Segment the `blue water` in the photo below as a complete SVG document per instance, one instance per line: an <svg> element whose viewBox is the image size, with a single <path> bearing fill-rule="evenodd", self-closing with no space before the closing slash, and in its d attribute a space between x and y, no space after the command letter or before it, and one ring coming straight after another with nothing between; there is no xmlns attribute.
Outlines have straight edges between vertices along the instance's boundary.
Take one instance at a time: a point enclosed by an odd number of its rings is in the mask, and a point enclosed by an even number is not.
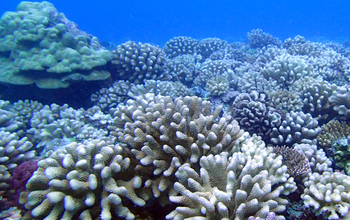
<svg viewBox="0 0 350 220"><path fill-rule="evenodd" d="M246 0L242 1L232 0L211 1L205 0L126 0L122 1L118 0L75 0L71 1L63 0L51 0L52 4L69 19L77 23L81 29L96 36L102 41L111 41L117 44L130 40L163 45L170 39L176 36L188 36L198 39L217 37L231 42L245 40L248 31L259 28L282 40L299 35L303 36L310 40L322 41L327 40L347 40L350 35L350 1L342 0L335 0L331 1L321 0L276 1L270 0ZM15 11L16 7L20 2L19 0L0 0L0 15L7 11Z"/></svg>

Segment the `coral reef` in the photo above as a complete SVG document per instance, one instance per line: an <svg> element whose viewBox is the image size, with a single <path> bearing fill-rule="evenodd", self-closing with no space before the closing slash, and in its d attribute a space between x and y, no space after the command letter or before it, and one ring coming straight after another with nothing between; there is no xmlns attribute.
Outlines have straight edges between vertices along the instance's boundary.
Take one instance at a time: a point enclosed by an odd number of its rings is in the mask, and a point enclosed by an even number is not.
<svg viewBox="0 0 350 220"><path fill-rule="evenodd" d="M32 175L34 171L38 168L37 163L38 162L34 160L30 160L22 163L20 165L13 169L11 173L11 179L7 181L9 188L8 194L4 196L1 200L0 204L4 205L3 206L2 208L6 209L12 207L19 206L19 201L20 195L22 192L26 190L26 186L27 182ZM20 206L22 209L23 207Z"/></svg>
<svg viewBox="0 0 350 220"><path fill-rule="evenodd" d="M200 160L200 173L191 168L190 164L185 164L181 166L175 174L179 180L174 186L175 190L180 193L180 196L170 196L171 201L185 205L178 207L166 217L169 219L201 218L209 219L233 219L241 220L246 219L250 216L266 218L270 212L281 212L285 210L288 200L282 198L281 195L287 195L296 189L293 179L286 173L287 167L282 165L282 156L278 157L272 153L272 148L265 148L264 144L258 141L252 141L257 137L253 137L242 144L241 152L234 153L229 157L228 153L222 153L219 155L202 156ZM279 215L277 219L285 219L283 216Z"/></svg>
<svg viewBox="0 0 350 220"><path fill-rule="evenodd" d="M321 215L328 219L339 219L344 216L349 212L350 194L350 177L346 175L339 172L335 172L333 173L324 171L322 174L316 173L311 174L308 181L304 182L306 187L302 196L301 196L304 201L305 207L310 207L314 210L317 215Z"/></svg>
<svg viewBox="0 0 350 220"><path fill-rule="evenodd" d="M63 13L59 13L50 2L37 3L29 2L23 2L17 6L17 12L7 12L1 17L0 24L1 29L0 36L0 66L3 70L0 75L0 82L18 85L24 85L35 84L40 88L64 88L77 81L85 81L104 80L110 77L110 73L100 68L105 65L112 59L112 52L103 49L99 43L97 38L87 34L79 29L75 23L68 20Z"/></svg>
<svg viewBox="0 0 350 220"><path fill-rule="evenodd" d="M262 68L261 73L265 76L266 80L270 78L277 81L281 85L288 88L291 85L297 80L304 76L309 76L313 75L311 69L311 65L306 62L302 57L297 56L293 56L286 54L284 54L279 56L274 60L267 64Z"/></svg>
<svg viewBox="0 0 350 220"><path fill-rule="evenodd" d="M318 142L316 143L320 146L327 151L330 147L331 149L334 142L342 138L347 138L350 134L350 129L349 125L346 124L346 122L340 122L337 120L334 120L330 121L321 127L322 131L317 137Z"/></svg>
<svg viewBox="0 0 350 220"><path fill-rule="evenodd" d="M0 190L8 187L7 181L9 180L11 176L9 172L15 168L21 163L27 160L33 159L37 155L33 148L33 144L25 137L20 139L15 133L6 132L4 131L0 131L0 186Z"/></svg>
<svg viewBox="0 0 350 220"><path fill-rule="evenodd" d="M224 49L228 46L228 43L225 41L218 38L206 38L200 41L199 42L199 48L198 50L201 55L202 55L203 59L205 59L211 56L214 52Z"/></svg>
<svg viewBox="0 0 350 220"><path fill-rule="evenodd" d="M176 97L193 95L193 92L187 87L181 83L179 82L166 81L152 80L146 80L144 84L140 85L135 85L131 86L129 93L128 91L128 96L133 98L135 99L140 96L144 96L147 93L152 93L156 95L169 96L173 98L177 98Z"/></svg>
<svg viewBox="0 0 350 220"><path fill-rule="evenodd" d="M198 60L202 59L197 55L183 54L185 55L179 55L171 59L168 59L166 63L166 69L167 73L175 79L185 84L187 84L192 85L193 81L197 76L199 72L201 65Z"/></svg>
<svg viewBox="0 0 350 220"><path fill-rule="evenodd" d="M252 48L262 48L262 47L270 45L281 46L281 41L277 38L272 36L271 34L265 33L260 29L255 29L248 33L248 35L249 43Z"/></svg>
<svg viewBox="0 0 350 220"><path fill-rule="evenodd" d="M350 51L347 44L311 42L300 36L282 41L256 28L247 34L249 42L230 42L217 38L196 39L182 36L171 38L163 48L147 43L128 41L119 45L114 43L99 43L97 38L80 30L50 3L45 2L21 2L16 12L6 12L0 19L0 159L0 218L21 218L16 209L4 210L9 206L21 208L25 219L212 219L263 220L349 219L350 175L350 129L348 124L350 120ZM22 205L16 204L19 192Z"/></svg>
<svg viewBox="0 0 350 220"><path fill-rule="evenodd" d="M246 93L241 93L237 95L232 104L232 114L234 118L238 121L240 125L243 129L248 131L252 134L255 133L264 137L269 135L272 129L278 127L282 123L283 117L277 110L272 107L268 101L265 93L260 93L256 91L252 91L250 94Z"/></svg>
<svg viewBox="0 0 350 220"><path fill-rule="evenodd" d="M327 157L325 152L321 149L317 149L317 145L305 144L293 144L293 149L303 154L307 157L312 173L316 172L321 174L325 171L332 172L332 161Z"/></svg>
<svg viewBox="0 0 350 220"><path fill-rule="evenodd" d="M140 97L135 100L130 100L124 105L119 105L113 114L114 122L109 126L110 134L117 136L119 141L127 144L132 150L132 154L138 159L145 168L141 168L143 173L154 176L153 179L148 179L147 184L152 190L155 198L172 192L171 178L182 164L189 162L192 163L198 163L202 155L217 154L224 151L230 151L238 147L236 141L242 134L237 122L229 117L230 116L217 118L222 108L218 107L212 112L210 109L210 102L195 96L172 99L168 96L158 96L148 93L144 97Z"/></svg>
<svg viewBox="0 0 350 220"><path fill-rule="evenodd" d="M97 92L92 95L91 96L91 101L102 109L102 111L107 111L107 113L110 108L116 107L119 103L123 103L124 102L129 98L127 94L133 84L128 81L121 80L117 80L119 81L114 82L112 86L108 88L103 88L101 89Z"/></svg>
<svg viewBox="0 0 350 220"><path fill-rule="evenodd" d="M291 86L290 91L296 94L303 102L303 106L302 110L306 113L310 113L314 118L318 119L319 123L322 123L331 119L337 114L331 107L330 98L335 90L337 89L337 86L328 82L324 80L320 76L316 77L307 76L298 80Z"/></svg>
<svg viewBox="0 0 350 220"><path fill-rule="evenodd" d="M350 117L350 90L349 86L341 86L343 87L339 87L336 91L335 90L329 98L329 102L333 105L333 109L338 112L338 113L341 117L345 119L349 119Z"/></svg>
<svg viewBox="0 0 350 220"><path fill-rule="evenodd" d="M186 54L193 55L197 53L199 49L199 42L196 40L190 37L182 36L178 36L180 37L175 37L168 41L165 45L163 49L163 50L168 58L173 58L177 56Z"/></svg>
<svg viewBox="0 0 350 220"><path fill-rule="evenodd" d="M301 97L293 91L284 89L278 89L269 93L269 97L271 98L271 102L272 106L279 110L283 110L284 112L297 111L301 111L304 104Z"/></svg>
<svg viewBox="0 0 350 220"><path fill-rule="evenodd" d="M280 147L277 146L273 148L273 152L277 155L281 155L283 158L282 160L284 165L286 165L288 169L287 172L290 176L295 177L308 173L310 170L310 165L308 160L305 154L301 153L295 149L284 146Z"/></svg>
<svg viewBox="0 0 350 220"><path fill-rule="evenodd" d="M291 111L291 112L286 114L285 118L279 127L274 127L270 133L271 141L273 144L285 145L290 146L296 143L304 143L315 144L317 141L316 136L321 132L321 128L318 125L318 121L312 117L309 113L306 114L300 111L298 112Z"/></svg>
<svg viewBox="0 0 350 220"><path fill-rule="evenodd" d="M122 180L121 173L130 167L130 159L123 157L123 148L118 145L107 145L104 141L94 140L84 144L71 143L64 148L55 152L48 158L38 162L38 169L29 180L26 186L31 191L21 193L20 202L29 210L23 218L24 219L42 218L59 219L73 219L74 215L82 219L95 219L99 216L103 220L111 219L111 213L127 219L133 219L134 215L122 204L121 197L127 197L128 192L127 188L117 183L117 180ZM135 179L134 186L138 185L139 180Z"/></svg>
<svg viewBox="0 0 350 220"><path fill-rule="evenodd" d="M129 41L118 46L114 52L115 56L111 62L112 64L110 68L114 70L111 72L117 72L115 78L120 79L127 80L133 83L142 83L144 80L161 78L164 70L165 62L165 55L163 51L159 48L155 46L145 43L145 44Z"/></svg>

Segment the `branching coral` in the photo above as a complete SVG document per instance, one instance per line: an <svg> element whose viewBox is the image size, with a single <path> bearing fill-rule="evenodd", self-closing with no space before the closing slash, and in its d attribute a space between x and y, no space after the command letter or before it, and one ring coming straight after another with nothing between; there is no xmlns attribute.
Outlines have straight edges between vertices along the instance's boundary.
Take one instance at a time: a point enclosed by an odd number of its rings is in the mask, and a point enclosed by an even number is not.
<svg viewBox="0 0 350 220"><path fill-rule="evenodd" d="M295 177L302 175L309 172L310 171L310 167L309 162L307 158L304 153L301 153L296 150L295 149L284 146L280 147L277 146L273 148L273 152L277 154L278 155L282 155L283 159L282 159L284 166L285 164L288 168L287 172L290 176Z"/></svg>
<svg viewBox="0 0 350 220"><path fill-rule="evenodd" d="M281 41L277 38L272 36L271 34L265 33L260 29L255 29L248 33L248 37L250 44L251 47L254 48L261 48L265 46L272 45L281 46Z"/></svg>
<svg viewBox="0 0 350 220"><path fill-rule="evenodd" d="M210 60L206 60L201 66L199 75L195 78L194 83L194 85L206 85L209 78L217 77L226 73L227 75L228 81L230 76L229 72L231 71L232 73L232 68L234 63L230 61L220 60L216 60L214 61ZM233 77L231 77L231 80L233 80Z"/></svg>
<svg viewBox="0 0 350 220"><path fill-rule="evenodd" d="M350 165L349 156L350 146L349 142L350 138L350 127L344 122L340 123L338 120L333 120L322 126L322 133L317 136L318 144L327 152L329 156L333 157L333 161L335 165L339 168L344 169L348 175L350 172Z"/></svg>
<svg viewBox="0 0 350 220"><path fill-rule="evenodd" d="M129 41L125 43L118 46L114 53L115 55L112 61L112 66L111 68L115 69L118 74L116 77L119 79L127 80L133 83L141 83L147 79L153 79L162 78L162 76L165 64L165 55L163 51L159 48L151 45L147 43L144 44L140 43L136 43L132 41Z"/></svg>
<svg viewBox="0 0 350 220"><path fill-rule="evenodd" d="M143 96L147 93L152 93L156 95L170 96L170 97L174 98L182 96L194 95L193 94L190 89L189 90L186 86L179 82L166 81L154 80L148 80L142 85L133 85L128 93L128 96L133 98L135 99L139 96Z"/></svg>
<svg viewBox="0 0 350 220"><path fill-rule="evenodd" d="M205 38L199 42L199 53L202 55L204 59L208 58L211 54L221 49L223 49L228 46L228 43L225 41L218 38Z"/></svg>
<svg viewBox="0 0 350 220"><path fill-rule="evenodd" d="M332 120L326 124L321 127L322 128L322 132L317 136L318 144L320 146L327 151L327 149L332 148L332 146L333 142L338 140L342 138L347 138L350 134L350 129L349 125L346 124L346 122L340 122L337 120Z"/></svg>
<svg viewBox="0 0 350 220"><path fill-rule="evenodd" d="M175 37L168 41L165 45L163 49L163 50L166 54L168 58L173 58L177 56L186 54L193 55L197 53L199 49L199 42L191 37L179 36L180 37Z"/></svg>
<svg viewBox="0 0 350 220"><path fill-rule="evenodd" d="M5 182L10 179L10 175L9 171L13 170L16 166L25 161L33 159L35 157L36 153L33 148L34 148L32 143L28 141L27 137L20 138L14 133L7 132L3 131L0 131L0 189L8 188Z"/></svg>
<svg viewBox="0 0 350 220"><path fill-rule="evenodd" d="M321 132L321 128L318 125L318 121L312 117L309 113L306 114L302 112L296 112L292 111L289 113L287 113L285 118L279 127L274 127L270 135L272 143L282 145L292 145L295 143L311 143L315 144L317 135Z"/></svg>
<svg viewBox="0 0 350 220"><path fill-rule="evenodd" d="M316 57L319 56L323 49L321 45L316 43L313 43L309 41L306 41L304 37L298 35L293 39L289 38L285 40L284 44L283 42L283 47L287 49L288 53L292 55L305 55L312 56Z"/></svg>
<svg viewBox="0 0 350 220"><path fill-rule="evenodd" d="M71 143L63 149L56 151L48 158L38 162L39 168L29 180L26 186L29 191L22 193L20 201L29 211L22 219L31 219L35 218L42 219L72 219L75 217L82 219L95 219L99 217L103 220L107 220L111 219L113 215L129 219L134 219L134 215L122 203L122 199L127 197L132 200L133 198L128 195L128 188L124 187L122 183L116 181L125 179L120 174L130 168L130 159L124 156L125 153L120 145L107 145L104 141L95 140L84 144ZM139 180L135 178L134 183L136 189Z"/></svg>
<svg viewBox="0 0 350 220"><path fill-rule="evenodd" d="M293 56L286 54L282 54L284 55L279 56L274 60L269 63L264 67L262 68L261 72L265 77L267 79L271 78L277 81L281 85L287 88L294 83L294 82L302 77L312 75L312 71L311 65L306 62L306 60L299 56Z"/></svg>
<svg viewBox="0 0 350 220"><path fill-rule="evenodd" d="M350 87L348 86L341 86L343 87L339 87L336 91L335 90L332 94L329 99L329 101L333 107L334 110L337 111L340 116L346 119L349 119L350 117Z"/></svg>
<svg viewBox="0 0 350 220"><path fill-rule="evenodd" d="M299 111L301 110L303 106L303 102L301 98L295 92L284 89L278 89L269 93L269 98L270 96L272 106L279 110L283 110L285 112L295 111Z"/></svg>
<svg viewBox="0 0 350 220"><path fill-rule="evenodd" d="M311 175L309 180L304 183L306 187L301 197L304 201L305 206L311 208L315 211L317 215L321 215L328 219L334 220L339 219L343 217L349 212L350 196L350 177L346 175L339 172L323 172L322 174L314 173Z"/></svg>
<svg viewBox="0 0 350 220"><path fill-rule="evenodd" d="M139 160L144 168L139 167L145 175L153 176L153 179L147 179L147 187L152 189L154 196L158 197L172 192L172 180L177 169L184 163L198 163L201 156L211 154L217 154L224 151L228 152L238 147L236 142L242 133L236 121L232 120L230 116L222 117L218 117L222 107L217 108L212 112L210 109L210 102L195 96L172 99L171 97L155 96L152 94L147 94L143 97L139 97L135 100L129 100L126 105L119 105L113 114L114 122L109 128L111 135L117 136L120 141L127 144L132 150L133 155Z"/></svg>
<svg viewBox="0 0 350 220"><path fill-rule="evenodd" d="M324 80L319 76L317 77L306 76L296 81L290 88L290 91L296 95L303 100L303 106L302 110L306 113L310 113L314 118L318 119L320 123L325 122L323 121L328 121L334 117L336 113L331 107L330 98L335 90L337 89L337 86L328 82Z"/></svg>
<svg viewBox="0 0 350 220"><path fill-rule="evenodd" d="M277 110L271 106L265 93L260 93L256 91L252 91L250 94L246 93L240 93L234 100L231 107L233 116L239 123L241 127L251 133L255 133L264 136L268 136L272 128L278 127L281 123L283 119L281 114Z"/></svg>
<svg viewBox="0 0 350 220"><path fill-rule="evenodd" d="M230 157L227 152L219 155L202 156L200 160L200 169L196 170L189 164L182 165L175 174L179 179L174 185L175 190L180 193L180 196L169 196L172 202L180 203L182 206L177 207L174 211L167 216L167 219L206 218L207 219L232 219L241 220L246 219L250 216L266 218L270 212L281 212L285 210L288 200L282 198L282 195L287 195L291 192L296 189L293 179L286 173L287 167L282 164L282 156L277 157L272 152L272 148L266 148L255 136L246 140L242 145L241 152L234 153ZM277 219L285 219L283 216L279 215Z"/></svg>
<svg viewBox="0 0 350 220"><path fill-rule="evenodd" d="M325 152L321 149L317 149L317 145L305 144L294 144L293 149L303 154L307 157L312 172L317 172L321 174L325 171L331 172L333 171L331 167L332 165L332 161L327 157Z"/></svg>
<svg viewBox="0 0 350 220"><path fill-rule="evenodd" d="M133 84L127 81L121 80L117 80L119 81L114 82L112 86L108 88L103 88L98 91L92 95L91 96L91 101L96 105L100 107L103 111L107 111L108 112L110 108L116 107L119 103L123 103L124 102L129 98L127 94Z"/></svg>
<svg viewBox="0 0 350 220"><path fill-rule="evenodd" d="M166 64L166 71L172 78L186 84L192 85L193 81L198 74L201 65L199 62L201 58L197 55L183 54L185 55L179 55L171 59L167 59Z"/></svg>

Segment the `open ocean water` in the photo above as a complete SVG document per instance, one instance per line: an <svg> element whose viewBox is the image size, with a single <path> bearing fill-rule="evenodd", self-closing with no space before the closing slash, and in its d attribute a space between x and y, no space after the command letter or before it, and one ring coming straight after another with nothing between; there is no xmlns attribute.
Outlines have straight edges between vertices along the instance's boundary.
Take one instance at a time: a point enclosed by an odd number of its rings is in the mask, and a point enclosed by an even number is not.
<svg viewBox="0 0 350 220"><path fill-rule="evenodd" d="M271 0L261 1L248 0L244 1L220 1L192 0L148 1L144 0L118 1L107 0L95 1L75 0L74 2L68 1L53 0L52 2L59 11L64 13L69 19L77 23L81 29L96 36L101 40L110 41L121 43L129 40L152 43L162 46L170 39L176 36L187 36L199 39L214 37L229 41L245 40L247 32L258 28L277 37L282 40L300 35L308 39L325 40L341 40L349 38L350 30L350 2L342 0L329 1L325 0L315 1L310 0L296 1L275 1ZM14 10L20 1L14 0L1 0L0 5L0 13Z"/></svg>
<svg viewBox="0 0 350 220"><path fill-rule="evenodd" d="M147 0L53 0L49 2L24 2L16 0L0 0L0 126L0 220L30 219L71 220L157 219L314 220L350 220L350 2L343 0L263 1Z"/></svg>

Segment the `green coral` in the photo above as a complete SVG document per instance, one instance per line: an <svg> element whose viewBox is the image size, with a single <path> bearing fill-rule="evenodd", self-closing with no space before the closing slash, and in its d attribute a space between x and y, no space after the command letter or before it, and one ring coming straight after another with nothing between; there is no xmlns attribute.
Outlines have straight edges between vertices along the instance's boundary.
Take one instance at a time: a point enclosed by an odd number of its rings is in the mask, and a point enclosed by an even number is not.
<svg viewBox="0 0 350 220"><path fill-rule="evenodd" d="M39 3L27 2L23 2L18 5L16 12L8 12L3 15L0 20L0 67L3 71L0 74L0 82L18 85L24 85L35 84L40 88L62 88L67 87L73 82L79 80L102 80L106 79L110 76L109 72L97 69L112 59L112 53L101 48L103 47L98 43L98 39L78 29L76 24L68 20L63 13L59 13L51 3L45 2Z"/></svg>
<svg viewBox="0 0 350 220"><path fill-rule="evenodd" d="M344 171L348 174L350 174L350 145L349 140L350 136L346 137L344 137L337 140L332 143L332 147L334 150L334 154L333 158L335 162L335 165L339 167L340 168L344 169Z"/></svg>

